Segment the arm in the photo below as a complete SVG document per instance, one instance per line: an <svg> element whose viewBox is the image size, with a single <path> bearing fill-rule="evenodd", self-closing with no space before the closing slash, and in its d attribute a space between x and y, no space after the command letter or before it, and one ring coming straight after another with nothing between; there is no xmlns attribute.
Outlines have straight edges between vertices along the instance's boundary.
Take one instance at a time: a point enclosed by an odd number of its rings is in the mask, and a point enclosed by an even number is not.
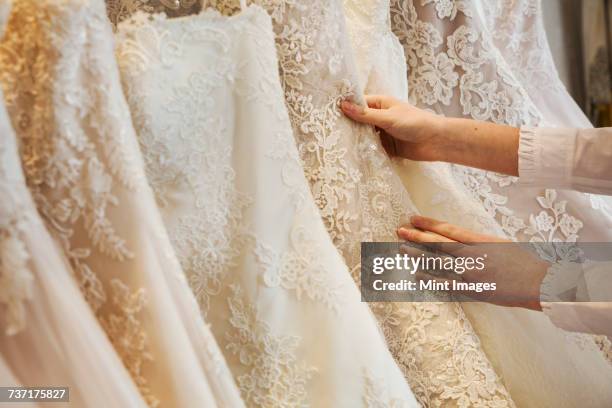
<svg viewBox="0 0 612 408"><path fill-rule="evenodd" d="M386 96L366 96L368 107L360 107L347 102L342 103L342 108L346 115L357 121L377 126L382 132L383 145L390 155L421 161L444 161L520 177L518 181L524 185L577 190L587 192L612 195L612 128L590 129L576 129L518 128L473 120L442 117Z"/></svg>
<svg viewBox="0 0 612 408"><path fill-rule="evenodd" d="M519 307L543 311L555 325L565 330L606 335L612 339L612 264L605 245L601 247L599 257L604 256L603 260L595 262L589 261L585 263L565 262L551 264L528 252L519 244L474 232L446 223L420 216L415 216L410 220L412 225L403 226L398 231L399 237L411 242L426 245L433 243L447 250L462 251L461 254L450 253L450 255L467 256L480 256L484 253L488 254L485 271L467 272L461 275L463 281L472 282L496 282L497 288L493 294L471 294L472 298L502 306ZM458 243L469 244L464 247L450 246L443 243ZM440 277L436 275L435 280L441 281ZM486 245L497 242L497 246Z"/></svg>
<svg viewBox="0 0 612 408"><path fill-rule="evenodd" d="M513 127L486 122L464 119L444 118L443 131L444 148L441 152L440 161L449 162L515 176L519 175L518 161L519 141L519 129Z"/></svg>
<svg viewBox="0 0 612 408"><path fill-rule="evenodd" d="M418 108L390 97L384 96L368 95L366 101L368 106L363 107L344 101L341 106L345 114L356 121L376 126L382 131L382 142L389 155L420 161L442 161L460 164L511 175L518 175L518 159L519 129L507 126L486 122L454 118L446 118Z"/></svg>

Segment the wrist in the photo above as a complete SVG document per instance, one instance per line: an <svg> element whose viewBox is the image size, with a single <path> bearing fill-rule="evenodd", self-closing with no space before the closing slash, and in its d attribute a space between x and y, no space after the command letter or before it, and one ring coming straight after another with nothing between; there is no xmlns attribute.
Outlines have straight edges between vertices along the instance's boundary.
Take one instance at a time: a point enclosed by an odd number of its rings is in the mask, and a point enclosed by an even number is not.
<svg viewBox="0 0 612 408"><path fill-rule="evenodd" d="M435 142L433 145L433 149L434 161L439 161L453 163L460 163L464 157L465 152L462 152L464 146L460 130L461 122L453 118L443 118L437 121Z"/></svg>

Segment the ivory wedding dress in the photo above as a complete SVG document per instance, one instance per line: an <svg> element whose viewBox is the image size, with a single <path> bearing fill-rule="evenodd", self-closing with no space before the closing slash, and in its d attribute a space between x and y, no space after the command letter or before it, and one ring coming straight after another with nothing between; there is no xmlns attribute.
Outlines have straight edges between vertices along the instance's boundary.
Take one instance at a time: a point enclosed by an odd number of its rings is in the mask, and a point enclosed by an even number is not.
<svg viewBox="0 0 612 408"><path fill-rule="evenodd" d="M81 291L148 405L180 407L201 406L241 406L241 399L213 338L205 325L166 235L152 194L146 182L143 165L127 107L122 92L114 57L112 32L101 0L16 0L12 19L0 48L0 75L12 120L16 125L25 177L39 212L72 266ZM97 372L78 372L83 381L89 381ZM99 375L113 375L113 370L107 372L98 367ZM62 305L63 297L47 300ZM18 363L37 362L31 356ZM69 312L62 319L77 318ZM121 404L117 406L134 406L139 402ZM38 335L39 341L49 341L47 337ZM81 352L69 346L68 352Z"/></svg>
<svg viewBox="0 0 612 408"><path fill-rule="evenodd" d="M355 124L343 117L337 106L339 101L350 96L360 99L361 92L344 22L341 1L317 1L283 0L254 2L263 5L273 19L282 85L285 91L285 98L307 179L328 231L358 280L360 241L396 241L395 229L414 208L386 156L372 128ZM458 304L427 303L411 304L371 304L391 350L420 402L424 404L439 404L445 401L456 401L459 405L482 400L493 402L506 400L502 386L496 388L495 376L465 315ZM237 10L236 2L227 0L210 0L205 2L229 14Z"/></svg>
<svg viewBox="0 0 612 408"><path fill-rule="evenodd" d="M546 35L540 0L479 0L475 2L479 13L491 35L492 41L507 63L516 79L523 87L542 116L541 126L554 127L573 127L588 128L593 126L589 120L569 94L559 78Z"/></svg>
<svg viewBox="0 0 612 408"><path fill-rule="evenodd" d="M463 116L509 124L538 123L542 115L494 44L476 2L452 2L427 1L419 3L393 0L391 9L393 27L404 47L408 66L409 96L411 101L421 107L450 116ZM592 207L589 195L566 192L544 191L517 186L512 178L455 166L407 163L399 171L417 206L423 213L490 234L535 242L588 240L593 236L609 242L609 219ZM518 406L542 406L571 407L585 405L599 407L608 406L612 400L610 385L612 369L591 336L568 335L552 325L545 315L529 311L504 309L486 305L466 303L464 308L481 339L485 350ZM549 253L550 258L558 258L564 254ZM582 221L571 214L580 214Z"/></svg>
<svg viewBox="0 0 612 408"><path fill-rule="evenodd" d="M70 402L81 407L95 407L106 404L117 406L146 407L139 392L79 291L69 266L45 228L32 201L23 178L14 135L2 103L0 110L0 214L0 306L3 311L0 338L0 358L12 375L14 380L2 379L2 386L20 385L25 386L70 386Z"/></svg>
<svg viewBox="0 0 612 408"><path fill-rule="evenodd" d="M70 386L70 403L85 407L95 407L105 404L116 406L145 407L144 401L78 289L69 266L45 228L37 212L24 180L15 135L4 106L4 97L0 91L0 198L0 338L0 381L3 386ZM3 31L9 12L10 2L3 0L0 4L1 13L0 24Z"/></svg>
<svg viewBox="0 0 612 408"><path fill-rule="evenodd" d="M229 18L209 9L198 15L172 19L139 13L119 24L117 31L117 55L125 90L138 133L149 180L155 192L168 231L197 298L226 357L247 406L267 407L322 406L345 407L411 407L418 406L403 376L389 352L368 306L362 303L347 268L325 230L303 174L279 80L271 20L263 9L254 5Z"/></svg>

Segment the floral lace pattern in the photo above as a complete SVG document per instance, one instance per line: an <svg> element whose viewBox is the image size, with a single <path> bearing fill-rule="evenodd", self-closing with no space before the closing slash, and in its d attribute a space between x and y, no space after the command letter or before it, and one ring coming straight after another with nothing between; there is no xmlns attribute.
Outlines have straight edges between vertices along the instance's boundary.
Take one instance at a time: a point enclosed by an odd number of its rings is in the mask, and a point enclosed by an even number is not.
<svg viewBox="0 0 612 408"><path fill-rule="evenodd" d="M91 93L85 96L79 82L74 80L75 70L66 70L67 75L63 77L53 75L56 65L81 67L79 50L94 45L104 47L109 43L105 40L99 41L96 36L105 35L103 21L94 9L80 8L69 10L51 3L41 7L37 2L21 1L14 4L15 11L0 50L0 64L4 67L2 80L12 117L16 119L26 180L41 214L61 244L78 276L80 286L88 302L101 319L105 318L101 308L107 301L107 290L97 274L87 262L94 249L114 260L121 261L133 256L125 241L115 230L107 215L107 208L119 204L111 188L114 181L133 189L139 172L132 167L129 155L119 144L109 139L113 134L121 137L126 132L117 126L117 122L107 121L107 117L122 117L125 113L109 111L103 116L83 114L94 105L104 106L108 96L103 87L87 88ZM130 372L138 373L145 360L150 360L145 353L137 352L124 361ZM78 119L83 117L90 128L99 130L100 141L93 141L79 127ZM109 337L114 341L127 334L122 329L134 329L112 325L107 327ZM91 65L86 68L85 74L103 78L106 67ZM92 248L75 246L73 236L85 233ZM92 23L92 39L80 35L85 20ZM24 15L38 22L35 29L22 30L27 24L19 20ZM136 377L144 395L154 401L147 388L145 379ZM57 50L64 46L76 52L58 55ZM62 32L54 29L59 20L65 22ZM53 98L57 89L61 89L66 98ZM142 331L141 336L143 351L147 346L146 335ZM29 66L30 72L15 70L20 66ZM29 59L35 55L39 63L30 65ZM74 117L75 121L60 121L59 117ZM30 111L30 105L38 108ZM82 106L77 100L85 102Z"/></svg>
<svg viewBox="0 0 612 408"><path fill-rule="evenodd" d="M249 368L248 372L237 377L237 381L247 402L254 406L275 408L305 406L307 397L306 384L315 373L316 369L298 361L296 354L296 349L301 339L295 336L282 336L274 335L268 324L260 319L255 309L251 306L245 304L241 297L241 290L239 286L231 285L232 296L227 300L231 313L230 323L234 328L226 334L228 342L226 347L232 353L239 356L240 362Z"/></svg>
<svg viewBox="0 0 612 408"><path fill-rule="evenodd" d="M346 97L360 98L354 94L355 72L345 75L348 64L342 14L338 2L324 2L309 4L299 1L259 1L273 19L281 78L285 93L285 100L296 136L304 170L317 205L330 234L355 273L359 267L359 240L394 240L396 227L411 206L410 201L392 171L375 134L371 129L352 124L341 116L337 102ZM429 387L430 381L449 368L443 362L451 355L465 355L444 347L445 337L433 340L431 334L423 328L428 325L439 328L443 321L455 319L457 313L462 314L461 308L438 305L440 313L427 315L427 319L413 320L423 306L407 307L398 304L391 306L396 318L388 319L384 315L380 316L388 342L399 345L392 349L413 389L420 382L426 385L415 390L422 402L430 398L450 399L443 396L430 396L443 391ZM473 342L466 345L471 351L467 355L478 356L480 366L486 366L486 357ZM229 13L236 11L236 4L228 1L215 1L214 6ZM420 332L419 342L406 347L411 331ZM423 358L414 363L409 363L415 354L423 354ZM385 314L384 305L374 306L375 312ZM461 376L457 374L446 377L456 382ZM319 82L318 77L329 79L323 87ZM461 326L469 334L469 324Z"/></svg>
<svg viewBox="0 0 612 408"><path fill-rule="evenodd" d="M3 103L0 107L0 191L2 198L0 202L0 310L2 318L2 331L7 335L13 335L19 333L26 325L25 303L32 298L32 282L34 278L29 266L30 255L23 241L22 233L33 220L25 209L30 205L26 197L30 194L25 188L25 182L22 176L21 167L13 132Z"/></svg>
<svg viewBox="0 0 612 408"><path fill-rule="evenodd" d="M309 231L302 225L294 227L290 234L291 249L282 253L278 253L271 247L260 242L256 243L255 256L263 271L261 275L265 284L270 287L281 287L295 292L297 299L301 300L303 294L315 302L321 302L336 312L340 312L341 295L336 287L330 285L327 275L326 267L319 258L321 250L317 242L310 236Z"/></svg>
<svg viewBox="0 0 612 408"><path fill-rule="evenodd" d="M269 15L261 8L254 5L229 18L210 9L188 19L174 20L161 15L148 16L139 12L118 26L118 55L124 84L146 162L147 174L154 188L166 224L203 311L207 312L214 334L223 347L237 383L248 406L317 406L335 401L361 401L365 392L363 380L353 366L367 364L389 384L389 396L407 401L413 400L403 377L389 353L367 307L362 305L347 269L328 236L304 177L279 81L275 45ZM362 352L353 352L352 336L358 332L369 339ZM314 341L318 346L313 350L308 349ZM312 338L316 334L326 340Z"/></svg>
<svg viewBox="0 0 612 408"><path fill-rule="evenodd" d="M521 81L535 78L539 73L525 67L521 58L545 57L536 51L531 57L527 39L533 40L533 33L523 32L521 25L512 25L513 17L520 14L525 19L541 18L539 2L521 1L466 2L446 1L393 0L391 8L392 27L404 47L408 67L409 99L417 106L447 116L472 118L516 126L540 124L546 117L528 87L523 87ZM451 222L464 224L485 233L503 235L516 240L538 243L549 242L571 242L593 239L611 240L601 222L609 226L611 222L589 213L594 202L587 195L560 191L522 188L514 178L459 166L450 166L451 177L431 177L439 194L430 194L429 201L419 199L419 206L430 214L445 214ZM587 377L609 377L610 373L585 364L581 369L584 375L572 382L560 382L557 387L574 391L563 398L539 394L522 387L527 375L543 382L538 370L546 370L546 365L522 367L505 358L508 346L500 334L507 329L497 324L500 333L485 340L483 346L492 359L507 366L504 382L514 389L512 397L519 405L537 399L542 404L577 404L579 393L594 385ZM541 316L523 316L512 311L498 311L486 319L489 309L469 307L468 315L476 328L490 333L494 317L521 320L525 322L542 320L540 328L547 326L546 330L527 332L515 337L511 346L516 352L531 355L532 336L538 332L550 346L550 356L536 356L545 361L557 359L552 349L570 347L582 361L600 358L592 347L578 350ZM442 12L437 6L441 3L457 5L457 13ZM509 63L504 57L511 59L513 45L520 48L521 57ZM503 35L504 26L521 37ZM570 253L565 254L547 253L553 261ZM486 19L494 15L505 22L496 23ZM474 211L458 211L457 202ZM449 190L448 181L458 182L455 188ZM512 5L512 13L499 11ZM481 8L490 8L484 16L481 12ZM580 391L576 386L576 381L581 382ZM501 43L510 49L495 46ZM549 93L539 93L548 99ZM467 195L460 192L464 187ZM497 5L503 8L496 12Z"/></svg>
<svg viewBox="0 0 612 408"><path fill-rule="evenodd" d="M107 14L114 28L122 21L132 16L135 12L140 10L152 13L163 12L172 17L184 16L196 13L201 9L201 0L105 0L107 9Z"/></svg>

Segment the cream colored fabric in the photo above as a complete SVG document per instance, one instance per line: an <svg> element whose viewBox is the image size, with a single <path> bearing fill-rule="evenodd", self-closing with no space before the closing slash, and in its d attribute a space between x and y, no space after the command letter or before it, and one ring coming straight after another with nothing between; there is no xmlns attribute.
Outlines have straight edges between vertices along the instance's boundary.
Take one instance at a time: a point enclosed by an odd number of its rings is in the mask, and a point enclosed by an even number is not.
<svg viewBox="0 0 612 408"><path fill-rule="evenodd" d="M146 182L143 165L127 106L123 96L113 50L113 37L102 0L20 0L15 2L13 14L0 48L0 78L12 121L15 125L26 180L37 208L56 243L70 263L78 286L147 404L152 407L241 406L241 399L213 338L201 317L166 234L151 191ZM95 376L113 376L113 370L100 367L77 372L77 378L92 387L101 386ZM92 395L99 396L94 405L133 406L139 403L113 402L114 393L110 391L102 398L101 389ZM71 308L71 297L38 299ZM18 362L23 369L36 367L37 360L31 356ZM62 318L78 324L80 316L66 311ZM80 351L68 339L63 347L68 353ZM30 337L37 343L50 341L48 336ZM95 335L95 330L87 330L79 336ZM61 347L51 342L48 347ZM52 322L40 322L46 327Z"/></svg>
<svg viewBox="0 0 612 408"><path fill-rule="evenodd" d="M375 406L416 407L416 401L386 346L368 306L362 302L346 266L325 230L302 170L278 75L276 52L270 18L264 9L253 5L228 18L211 9L199 15L176 19L139 14L119 25L117 33L117 56L147 169L147 176L154 190L170 237L189 279L192 288L233 373L248 407L371 407Z"/></svg>

